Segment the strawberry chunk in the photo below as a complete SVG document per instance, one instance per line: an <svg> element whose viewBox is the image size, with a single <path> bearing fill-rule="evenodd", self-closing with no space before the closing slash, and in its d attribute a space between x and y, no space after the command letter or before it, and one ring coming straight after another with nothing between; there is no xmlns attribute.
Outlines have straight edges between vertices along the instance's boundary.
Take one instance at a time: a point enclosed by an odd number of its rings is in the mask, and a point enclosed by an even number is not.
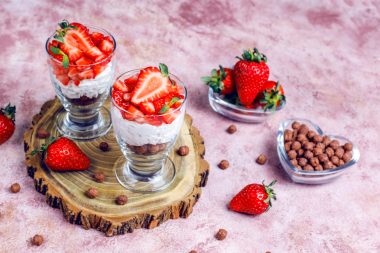
<svg viewBox="0 0 380 253"><path fill-rule="evenodd" d="M93 32L92 34L91 32L91 38L95 46L99 46L97 45L102 41L104 37L102 33L97 32Z"/></svg>
<svg viewBox="0 0 380 253"><path fill-rule="evenodd" d="M93 66L93 70L95 75L95 77L101 73L103 72L103 71L107 66L100 64L96 64L98 65Z"/></svg>
<svg viewBox="0 0 380 253"><path fill-rule="evenodd" d="M84 56L80 58L76 61L75 60L76 65L89 65L93 63L94 62L90 59Z"/></svg>
<svg viewBox="0 0 380 253"><path fill-rule="evenodd" d="M92 69L88 69L86 70L85 70L81 72L80 71L77 75L80 80L89 79L95 78L94 77L94 73Z"/></svg>
<svg viewBox="0 0 380 253"><path fill-rule="evenodd" d="M106 37L100 42L98 46L101 51L106 54L108 54L112 53L113 49L114 49L114 45L113 40L109 37L108 36Z"/></svg>
<svg viewBox="0 0 380 253"><path fill-rule="evenodd" d="M160 98L162 99L159 99L155 101L153 101L153 104L155 108L155 112L157 113L163 108L166 103L165 99L164 98Z"/></svg>
<svg viewBox="0 0 380 253"><path fill-rule="evenodd" d="M80 58L82 57L83 53L81 50L67 43L63 44L61 42L60 47L60 48L69 58L70 62L72 62L72 63L76 61Z"/></svg>
<svg viewBox="0 0 380 253"><path fill-rule="evenodd" d="M168 77L164 77L158 68L154 67L148 67L142 70L141 69L138 79L138 81L132 95L131 101L135 104L139 104L143 102L152 102L169 94L171 84Z"/></svg>
<svg viewBox="0 0 380 253"><path fill-rule="evenodd" d="M123 96L123 100L127 102L129 102L131 97L131 93L124 93Z"/></svg>
<svg viewBox="0 0 380 253"><path fill-rule="evenodd" d="M134 75L134 76L128 78L124 80L124 84L128 87L128 92L132 92L134 89L137 83L138 79L138 75Z"/></svg>
<svg viewBox="0 0 380 253"><path fill-rule="evenodd" d="M67 40L72 41L76 41L77 45L77 47L81 50L85 52L89 50L95 46L91 39L91 37L88 32L82 29L68 29L65 35L65 43Z"/></svg>
<svg viewBox="0 0 380 253"><path fill-rule="evenodd" d="M159 116L150 115L146 115L144 118L146 123L154 126L158 126L162 125L162 121Z"/></svg>
<svg viewBox="0 0 380 253"><path fill-rule="evenodd" d="M155 114L155 108L153 104L154 103L148 102L144 102L139 105L140 110L144 113L144 114L149 115Z"/></svg>
<svg viewBox="0 0 380 253"><path fill-rule="evenodd" d="M73 79L77 77L77 75L79 72L77 67L69 67L68 77L71 79Z"/></svg>
<svg viewBox="0 0 380 253"><path fill-rule="evenodd" d="M56 78L64 85L68 85L70 80L68 76L69 75L63 74L61 75L57 75Z"/></svg>
<svg viewBox="0 0 380 253"><path fill-rule="evenodd" d="M118 80L114 83L113 88L113 89L124 92L128 92L128 88L127 87L121 80Z"/></svg>
<svg viewBox="0 0 380 253"><path fill-rule="evenodd" d="M88 57L96 62L98 62L106 58L106 56L98 47L94 46L91 48L84 52Z"/></svg>
<svg viewBox="0 0 380 253"><path fill-rule="evenodd" d="M89 30L87 27L82 24L75 22L70 23L71 26L75 26L77 29L78 30L82 32L86 32L86 34Z"/></svg>
<svg viewBox="0 0 380 253"><path fill-rule="evenodd" d="M162 115L161 114L162 119L166 124L170 124L177 118L180 113L180 111L179 110L175 111L173 110L175 109L170 108L167 113L166 113Z"/></svg>
<svg viewBox="0 0 380 253"><path fill-rule="evenodd" d="M137 120L139 118L143 118L144 116L144 115L139 109L132 105L129 105L125 112L124 113L124 118L128 120Z"/></svg>

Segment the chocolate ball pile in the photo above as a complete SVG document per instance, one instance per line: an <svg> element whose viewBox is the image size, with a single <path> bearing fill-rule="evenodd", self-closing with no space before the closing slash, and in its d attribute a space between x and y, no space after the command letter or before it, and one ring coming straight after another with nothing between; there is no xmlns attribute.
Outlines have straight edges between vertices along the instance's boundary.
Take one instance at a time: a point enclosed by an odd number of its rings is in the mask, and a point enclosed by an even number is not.
<svg viewBox="0 0 380 253"><path fill-rule="evenodd" d="M332 140L327 136L318 135L315 131L309 129L309 127L305 124L296 121L292 123L292 130L288 129L285 130L284 135L285 150L292 165L301 170L310 171L319 171L333 169L343 165L351 160L352 156L352 143L346 143L342 146L338 140Z"/></svg>

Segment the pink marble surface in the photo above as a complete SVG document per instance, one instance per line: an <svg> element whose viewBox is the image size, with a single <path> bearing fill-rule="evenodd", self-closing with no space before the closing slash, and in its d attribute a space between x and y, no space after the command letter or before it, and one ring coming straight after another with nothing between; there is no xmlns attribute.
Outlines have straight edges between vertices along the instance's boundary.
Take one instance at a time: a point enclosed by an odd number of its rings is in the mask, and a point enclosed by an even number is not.
<svg viewBox="0 0 380 253"><path fill-rule="evenodd" d="M0 22L2 26L0 33L0 105L10 101L17 105L17 130L11 140L0 147L0 252L187 252L193 249L202 252L380 252L380 172L380 161L378 153L380 122L378 115L380 106L380 47L380 1L327 0L319 1L230 1L156 1L153 5L143 1L109 1L103 4L98 1L16 1L2 0L0 7ZM56 22L63 18L100 26L112 32L118 41L119 72L164 61L189 86L190 94L189 110L206 140L207 157L212 169L207 186L189 218L170 221L153 230L137 230L132 234L108 238L94 230L85 231L79 226L68 224L63 218L61 212L46 205L43 196L34 190L32 179L27 176L23 161L22 135L45 100L55 95L48 76L44 48L45 39L55 27ZM268 55L272 78L281 80L285 86L288 98L286 109L263 125L238 124L238 133L228 136L223 130L232 122L213 113L208 105L205 86L198 79L220 63L226 66L232 65L235 57L245 48L256 46ZM333 183L319 186L298 185L291 182L280 167L276 152L275 134L280 121L290 117L306 117L318 123L328 132L349 136L359 147L362 154L361 161L345 175ZM277 179L276 189L278 198L270 212L257 217L251 217L227 211L226 205L233 195L248 183ZM28 241L36 232L44 235L46 242L38 248L31 246ZM259 167L254 161L259 152L269 155L269 164ZM225 241L216 241L212 235L221 227L230 233ZM12 194L7 190L12 182L19 182L22 187L20 194ZM224 172L215 166L222 159L228 159L232 166Z"/></svg>

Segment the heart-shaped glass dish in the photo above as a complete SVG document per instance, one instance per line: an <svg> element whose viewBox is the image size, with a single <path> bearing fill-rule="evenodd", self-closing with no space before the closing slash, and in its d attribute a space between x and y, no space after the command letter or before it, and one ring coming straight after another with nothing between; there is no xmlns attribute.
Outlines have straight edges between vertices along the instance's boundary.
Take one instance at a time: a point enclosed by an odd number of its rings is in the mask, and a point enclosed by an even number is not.
<svg viewBox="0 0 380 253"><path fill-rule="evenodd" d="M261 108L254 109L250 109L230 103L222 99L220 95L216 93L210 88L208 94L209 103L213 110L218 113L230 119L242 122L251 123L261 123L265 121L270 116L284 108L286 103L284 103L274 111L265 111Z"/></svg>
<svg viewBox="0 0 380 253"><path fill-rule="evenodd" d="M310 184L321 184L329 182L335 179L339 176L343 174L348 168L357 163L360 157L360 153L357 147L349 140L341 136L324 134L324 133L320 127L307 119L302 119L297 118L293 119L284 120L280 125L277 136L277 152L282 166L289 176L291 180L297 183ZM333 140L337 140L341 143L352 143L352 157L350 161L341 166L337 167L333 169L320 171L308 171L300 170L293 166L290 161L286 152L284 142L284 133L286 129L292 129L291 125L294 121L298 121L302 124L306 124L309 128L316 131L320 135L327 135Z"/></svg>

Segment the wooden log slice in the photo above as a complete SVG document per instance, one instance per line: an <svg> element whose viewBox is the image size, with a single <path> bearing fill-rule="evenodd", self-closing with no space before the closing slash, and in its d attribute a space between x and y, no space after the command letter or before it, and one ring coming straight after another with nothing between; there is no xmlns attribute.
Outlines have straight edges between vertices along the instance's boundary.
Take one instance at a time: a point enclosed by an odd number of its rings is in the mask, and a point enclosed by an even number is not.
<svg viewBox="0 0 380 253"><path fill-rule="evenodd" d="M135 193L127 190L118 183L113 170L115 162L123 156L117 143L112 130L105 136L92 141L84 142L76 142L80 147L91 159L91 166L89 170L80 172L66 172L60 173L51 171L44 166L43 160L40 155L32 156L31 151L45 143L46 139L37 138L36 133L40 127L47 129L51 136L60 136L55 128L54 121L56 113L63 109L58 99L48 101L41 107L41 112L33 117L32 126L24 133L24 146L28 174L33 178L36 190L46 196L46 201L50 206L61 209L65 219L71 223L80 225L86 229L92 228L103 232L108 236L123 234L138 228L145 228L150 229L158 226L169 219L186 218L192 213L192 209L201 194L201 187L206 186L209 170L209 164L203 159L205 152L204 142L199 131L192 124L192 118L187 114L179 136L170 157L176 166L176 176L172 184L163 191L149 194ZM95 187L98 191L98 198L90 199L83 194L89 187ZM175 150L182 145L187 145L190 149L189 155L182 157L176 154ZM106 175L104 183L94 182L93 176L94 172L102 172ZM128 196L128 203L122 206L115 203L115 198L122 194ZM106 141L110 147L110 151L104 153L98 148L101 141ZM107 101L106 106L110 106Z"/></svg>

